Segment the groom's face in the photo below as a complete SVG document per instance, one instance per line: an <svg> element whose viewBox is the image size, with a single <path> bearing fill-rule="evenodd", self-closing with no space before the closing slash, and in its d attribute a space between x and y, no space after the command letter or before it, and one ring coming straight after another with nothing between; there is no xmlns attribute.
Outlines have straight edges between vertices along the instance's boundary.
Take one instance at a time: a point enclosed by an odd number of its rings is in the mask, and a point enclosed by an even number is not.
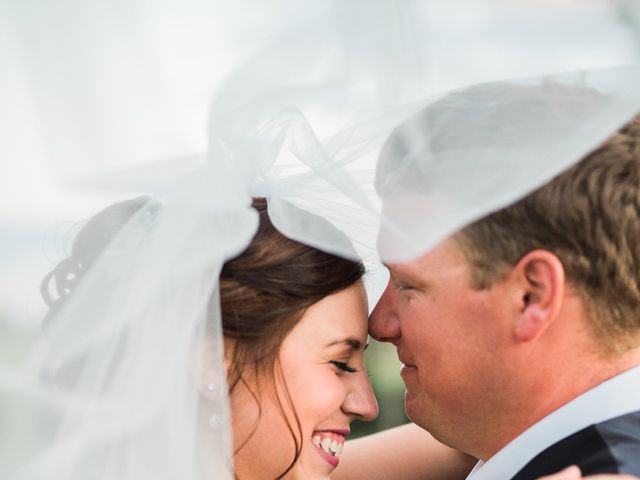
<svg viewBox="0 0 640 480"><path fill-rule="evenodd" d="M448 239L414 262L388 265L391 275L388 286L371 316L369 333L376 339L393 343L403 364L401 375L406 386L405 405L407 414L415 423L429 431L442 442L472 453L476 452L474 443L475 438L487 436L487 422L499 421L499 412L504 396L509 393L508 356L506 336L510 332L508 307L504 299L506 292L500 282L487 291L471 288L469 267L455 241Z"/></svg>

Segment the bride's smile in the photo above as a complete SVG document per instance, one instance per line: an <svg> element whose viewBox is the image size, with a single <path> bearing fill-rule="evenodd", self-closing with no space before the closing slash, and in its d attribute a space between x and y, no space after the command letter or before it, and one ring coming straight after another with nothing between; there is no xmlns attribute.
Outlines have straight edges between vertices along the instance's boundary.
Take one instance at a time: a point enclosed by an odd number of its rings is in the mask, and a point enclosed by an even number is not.
<svg viewBox="0 0 640 480"><path fill-rule="evenodd" d="M317 431L313 433L312 442L318 448L319 452L332 466L337 467L339 462L338 457L343 451L345 438L349 434L348 430L333 431Z"/></svg>

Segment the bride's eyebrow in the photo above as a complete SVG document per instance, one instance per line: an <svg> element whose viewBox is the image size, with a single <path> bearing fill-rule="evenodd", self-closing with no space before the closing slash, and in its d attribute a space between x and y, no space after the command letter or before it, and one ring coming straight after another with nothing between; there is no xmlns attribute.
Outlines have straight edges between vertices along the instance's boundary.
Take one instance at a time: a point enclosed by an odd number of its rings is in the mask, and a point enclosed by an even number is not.
<svg viewBox="0 0 640 480"><path fill-rule="evenodd" d="M356 350L365 349L368 347L368 343L364 345L361 341L355 338L350 337L343 339L333 341L326 345L325 348L333 346L342 344L347 345L352 349Z"/></svg>

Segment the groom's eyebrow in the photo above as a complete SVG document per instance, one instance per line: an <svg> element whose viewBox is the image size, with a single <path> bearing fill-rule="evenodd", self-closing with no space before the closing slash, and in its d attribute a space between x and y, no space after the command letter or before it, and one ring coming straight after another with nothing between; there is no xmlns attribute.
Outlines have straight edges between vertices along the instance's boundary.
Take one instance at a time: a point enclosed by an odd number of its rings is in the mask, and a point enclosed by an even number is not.
<svg viewBox="0 0 640 480"><path fill-rule="evenodd" d="M409 275L403 272L398 272L397 269L392 268L391 266L383 262L382 263L382 264L389 272L391 279L396 281L400 279L397 278L399 277L403 278Z"/></svg>
<svg viewBox="0 0 640 480"><path fill-rule="evenodd" d="M423 275L425 273L414 271L406 266L394 267L382 262L382 265L386 267L389 271L390 277L390 281L396 284L400 284L414 289L423 290L429 288L429 279Z"/></svg>
<svg viewBox="0 0 640 480"><path fill-rule="evenodd" d="M389 274L392 279L394 278L394 272L389 264L382 262L382 265L388 270Z"/></svg>
<svg viewBox="0 0 640 480"><path fill-rule="evenodd" d="M398 272L398 269L386 263L382 262L382 264L389 272L392 277L398 274L403 272Z"/></svg>

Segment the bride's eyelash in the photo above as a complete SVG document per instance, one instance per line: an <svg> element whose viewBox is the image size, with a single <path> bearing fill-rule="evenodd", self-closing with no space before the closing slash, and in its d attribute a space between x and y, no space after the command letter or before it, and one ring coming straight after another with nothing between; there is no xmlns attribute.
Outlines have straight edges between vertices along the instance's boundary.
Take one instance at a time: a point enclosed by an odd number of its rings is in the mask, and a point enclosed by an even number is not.
<svg viewBox="0 0 640 480"><path fill-rule="evenodd" d="M350 366L345 362L335 361L330 361L331 365L332 364L340 370L346 372L350 373L354 373L358 371L359 370Z"/></svg>

